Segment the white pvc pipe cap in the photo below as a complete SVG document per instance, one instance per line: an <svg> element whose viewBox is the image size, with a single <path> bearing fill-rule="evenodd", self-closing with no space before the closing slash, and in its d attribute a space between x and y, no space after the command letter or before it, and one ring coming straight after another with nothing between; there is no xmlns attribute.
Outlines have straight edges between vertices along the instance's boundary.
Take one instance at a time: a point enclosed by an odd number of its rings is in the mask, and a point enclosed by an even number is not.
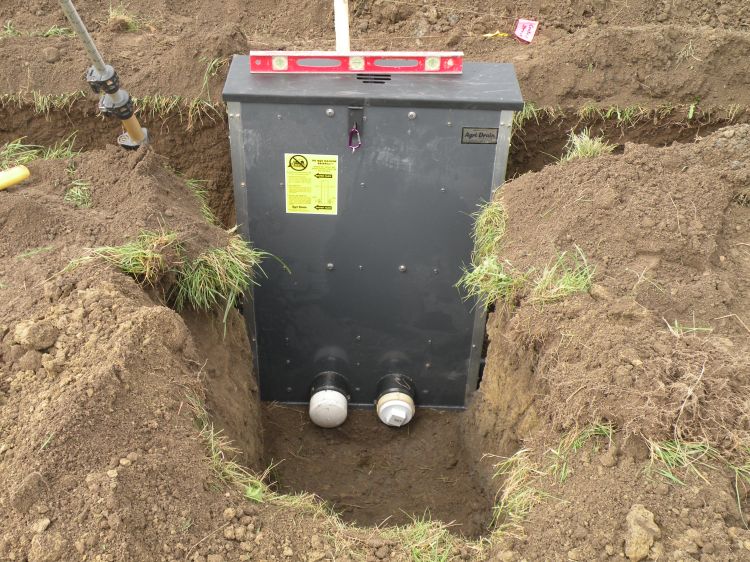
<svg viewBox="0 0 750 562"><path fill-rule="evenodd" d="M380 421L389 426L396 427L400 427L409 423L413 417L415 412L415 407L413 399L408 395L404 393L395 392L383 395L377 402L377 413Z"/></svg>
<svg viewBox="0 0 750 562"><path fill-rule="evenodd" d="M322 390L312 395L309 405L309 414L311 421L320 427L327 428L339 427L347 419L348 401L345 395L335 390Z"/></svg>

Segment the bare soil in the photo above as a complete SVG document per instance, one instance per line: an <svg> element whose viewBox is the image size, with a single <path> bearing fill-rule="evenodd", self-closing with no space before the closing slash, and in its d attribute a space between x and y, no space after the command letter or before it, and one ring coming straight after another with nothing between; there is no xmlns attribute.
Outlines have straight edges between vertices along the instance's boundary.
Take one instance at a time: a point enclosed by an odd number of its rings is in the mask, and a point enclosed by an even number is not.
<svg viewBox="0 0 750 562"><path fill-rule="evenodd" d="M89 63L76 39L38 36L54 25L67 26L56 2L7 0L0 4L0 26L11 20L19 35L0 39L0 143L26 136L27 142L50 145L77 131L76 178L92 181L94 205L76 210L62 200L71 179L65 161L32 163L32 179L0 196L0 560L190 560L196 562L247 560L418 560L440 555L446 560L750 560L748 487L721 463L676 472L684 485L667 481L649 459L648 440L707 440L725 459L742 463L750 429L750 275L750 210L732 200L738 191L750 187L750 133L747 126L721 127L749 119L750 5L744 2L474 1L411 3L382 0L353 2L353 46L357 49L459 49L470 59L513 62L526 100L564 113L530 120L514 135L510 178L500 195L509 213L509 230L500 255L520 269L542 269L558 253L580 247L596 270L592 291L540 307L521 297L511 310L497 310L489 316L486 366L480 389L468 411L459 415L424 412L400 433L373 423L371 412L356 412L343 428L329 433L310 426L303 412L259 403L244 324L235 310L224 327L219 315L170 308L169 281L150 288L99 264L61 271L90 247L125 242L144 228L174 228L191 253L224 243L227 233L202 221L197 200L173 170L208 181L209 201L226 228L235 224L226 125L221 107L188 126L186 111L141 115L154 140L152 148L128 154L110 146L118 126L96 116L93 94L52 112L33 107L34 94L68 94L87 89L81 75ZM229 57L251 49L333 48L332 13L328 1L240 3L129 1L121 5L140 25L134 33L108 22L108 2L75 2L103 52L134 97L158 94L218 103ZM496 461L525 447L542 467L565 434L595 422L612 422L615 440L594 439L569 460L570 477L540 476L535 482L543 499L531 509L519 533L503 535L484 548L461 539L438 550L417 550L387 528L426 511L471 538L487 532L491 505L505 482L492 476ZM278 491L313 491L337 506L347 527L306 503L251 502L215 477L186 398L192 393L204 399L213 422L239 449L238 461L259 472L273 459ZM569 129L592 126L619 145L615 155L557 165ZM508 30L516 17L540 18L540 33L531 46L482 34ZM590 104L650 109L637 124L581 115ZM629 550L637 533L650 540L641 559ZM711 328L675 337L666 326L676 321L689 328ZM215 58L220 63L215 74L205 72Z"/></svg>
<svg viewBox="0 0 750 562"><path fill-rule="evenodd" d="M312 491L331 504L344 521L370 526L381 525L403 525L428 513L433 518L452 523L452 530L465 536L476 537L485 533L491 520L493 491L484 488L483 479L474 467L478 459L472 458L464 446L461 432L465 413L421 410L419 416L403 430L388 427L381 423L372 411L356 410L351 412L346 424L334 430L323 430L310 422L306 409L271 404L263 408L264 441L266 449L266 464L277 464L273 474L283 491Z"/></svg>

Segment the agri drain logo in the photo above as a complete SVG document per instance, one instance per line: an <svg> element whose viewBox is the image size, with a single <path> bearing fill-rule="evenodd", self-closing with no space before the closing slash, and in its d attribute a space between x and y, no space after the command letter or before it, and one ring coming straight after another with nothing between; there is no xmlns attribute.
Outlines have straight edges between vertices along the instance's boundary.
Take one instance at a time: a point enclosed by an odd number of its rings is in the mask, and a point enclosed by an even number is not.
<svg viewBox="0 0 750 562"><path fill-rule="evenodd" d="M295 171L304 171L308 166L308 161L306 157L302 155L294 155L289 158L288 163L288 167Z"/></svg>

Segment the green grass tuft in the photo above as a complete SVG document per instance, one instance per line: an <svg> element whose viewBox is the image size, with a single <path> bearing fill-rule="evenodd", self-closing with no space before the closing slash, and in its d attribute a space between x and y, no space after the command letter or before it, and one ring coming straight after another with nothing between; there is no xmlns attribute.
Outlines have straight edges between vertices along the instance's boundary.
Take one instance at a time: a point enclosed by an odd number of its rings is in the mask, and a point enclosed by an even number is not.
<svg viewBox="0 0 750 562"><path fill-rule="evenodd" d="M15 27L12 20L8 20L3 26L0 32L0 38L4 38L15 37L22 35Z"/></svg>
<svg viewBox="0 0 750 562"><path fill-rule="evenodd" d="M217 218L211 209L208 203L208 193L204 188L207 183L207 180L190 179L185 180L186 185L194 194L199 201L201 214L207 223L214 225L218 224Z"/></svg>
<svg viewBox="0 0 750 562"><path fill-rule="evenodd" d="M133 277L142 284L154 285L171 267L164 253L168 248L172 247L179 253L179 246L176 233L164 230L156 231L143 230L135 240L119 246L105 246L92 249L87 256L72 261L65 270L69 271L82 264L95 260L101 260L114 266L121 271Z"/></svg>
<svg viewBox="0 0 750 562"><path fill-rule="evenodd" d="M474 221L472 235L474 243L474 248L472 256L472 263L476 265L480 264L488 257L495 256L500 248L500 244L507 231L507 213L501 202L488 202L480 206L479 210L472 214Z"/></svg>
<svg viewBox="0 0 750 562"><path fill-rule="evenodd" d="M576 159L587 158L593 158L602 155L612 153L616 146L611 144L602 137L591 138L590 131L587 127L579 133L571 132L568 140L565 146L565 153L561 158L561 162L569 162Z"/></svg>
<svg viewBox="0 0 750 562"><path fill-rule="evenodd" d="M64 201L78 208L88 208L92 205L91 182L84 180L73 180L70 187L66 192L64 197Z"/></svg>
<svg viewBox="0 0 750 562"><path fill-rule="evenodd" d="M22 142L23 138L17 139L7 143L0 148L0 169L6 168L18 165L24 165L39 159L47 160L58 159L67 159L75 156L79 153L73 150L73 146L75 139L75 132L52 147L45 147L34 145L27 145Z"/></svg>
<svg viewBox="0 0 750 562"><path fill-rule="evenodd" d="M55 25L40 34L41 36L46 38L49 37L75 37L76 33L70 28Z"/></svg>
<svg viewBox="0 0 750 562"><path fill-rule="evenodd" d="M550 471L561 483L565 482L571 473L569 465L570 457L582 449L585 444L591 439L597 437L606 437L611 444L612 437L614 429L611 423L600 423L591 425L580 431L572 431L565 435L557 448L549 451L553 457L553 462L550 467Z"/></svg>
<svg viewBox="0 0 750 562"><path fill-rule="evenodd" d="M412 522L406 525L388 528L383 530L383 536L395 542L407 551L413 562L447 562L454 559L454 548L457 540L450 532L445 524L431 520L427 512L423 517L413 517Z"/></svg>
<svg viewBox="0 0 750 562"><path fill-rule="evenodd" d="M175 305L179 310L189 304L200 310L208 310L223 304L225 309L224 320L241 295L253 284L253 275L256 268L260 269L260 262L270 255L254 248L237 234L234 234L225 248L215 248L202 253L197 258L187 261L178 272L175 299Z"/></svg>
<svg viewBox="0 0 750 562"><path fill-rule="evenodd" d="M576 246L576 255L572 256L567 252L562 252L555 261L546 267L536 281L531 291L530 302L537 304L543 304L558 301L576 293L588 291L591 286L595 268L589 265L582 250Z"/></svg>
<svg viewBox="0 0 750 562"><path fill-rule="evenodd" d="M708 481L699 467L709 467L707 461L719 458L718 452L712 446L705 442L689 442L676 439L661 442L649 441L651 457L651 463L660 465L656 472L675 484L682 485L686 484L675 473L676 469L683 469L694 474L708 483Z"/></svg>
<svg viewBox="0 0 750 562"><path fill-rule="evenodd" d="M465 300L476 298L478 305L486 308L493 304L497 303L502 306L512 307L517 296L525 285L527 276L514 269L508 261L501 262L496 256L488 256L479 263L463 270L463 274L455 286L465 292Z"/></svg>
<svg viewBox="0 0 750 562"><path fill-rule="evenodd" d="M202 401L193 393L187 395L187 401L193 411L195 421L202 439L206 445L209 465L214 476L226 485L239 488L246 499L258 503L264 502L267 496L273 495L265 481L270 473L270 468L260 475L255 474L246 469L234 460L239 456L239 450L233 447L231 441L220 431L215 428Z"/></svg>

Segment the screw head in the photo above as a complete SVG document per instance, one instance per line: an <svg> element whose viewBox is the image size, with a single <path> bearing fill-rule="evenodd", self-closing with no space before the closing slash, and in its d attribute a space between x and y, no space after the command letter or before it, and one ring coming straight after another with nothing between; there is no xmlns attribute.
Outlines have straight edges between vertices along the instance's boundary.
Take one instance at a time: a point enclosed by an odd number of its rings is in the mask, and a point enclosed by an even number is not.
<svg viewBox="0 0 750 562"><path fill-rule="evenodd" d="M326 268L326 269L330 271L334 270L335 267L333 263L327 263Z"/></svg>
<svg viewBox="0 0 750 562"><path fill-rule="evenodd" d="M402 273L407 271L407 267L404 265L400 265L398 268L399 271L402 272Z"/></svg>
<svg viewBox="0 0 750 562"><path fill-rule="evenodd" d="M335 115L335 111L333 108L330 108L326 109L325 113L327 117L331 118Z"/></svg>
<svg viewBox="0 0 750 562"><path fill-rule="evenodd" d="M413 120L416 119L417 115L416 112L412 111L410 111L407 115L409 120Z"/></svg>

